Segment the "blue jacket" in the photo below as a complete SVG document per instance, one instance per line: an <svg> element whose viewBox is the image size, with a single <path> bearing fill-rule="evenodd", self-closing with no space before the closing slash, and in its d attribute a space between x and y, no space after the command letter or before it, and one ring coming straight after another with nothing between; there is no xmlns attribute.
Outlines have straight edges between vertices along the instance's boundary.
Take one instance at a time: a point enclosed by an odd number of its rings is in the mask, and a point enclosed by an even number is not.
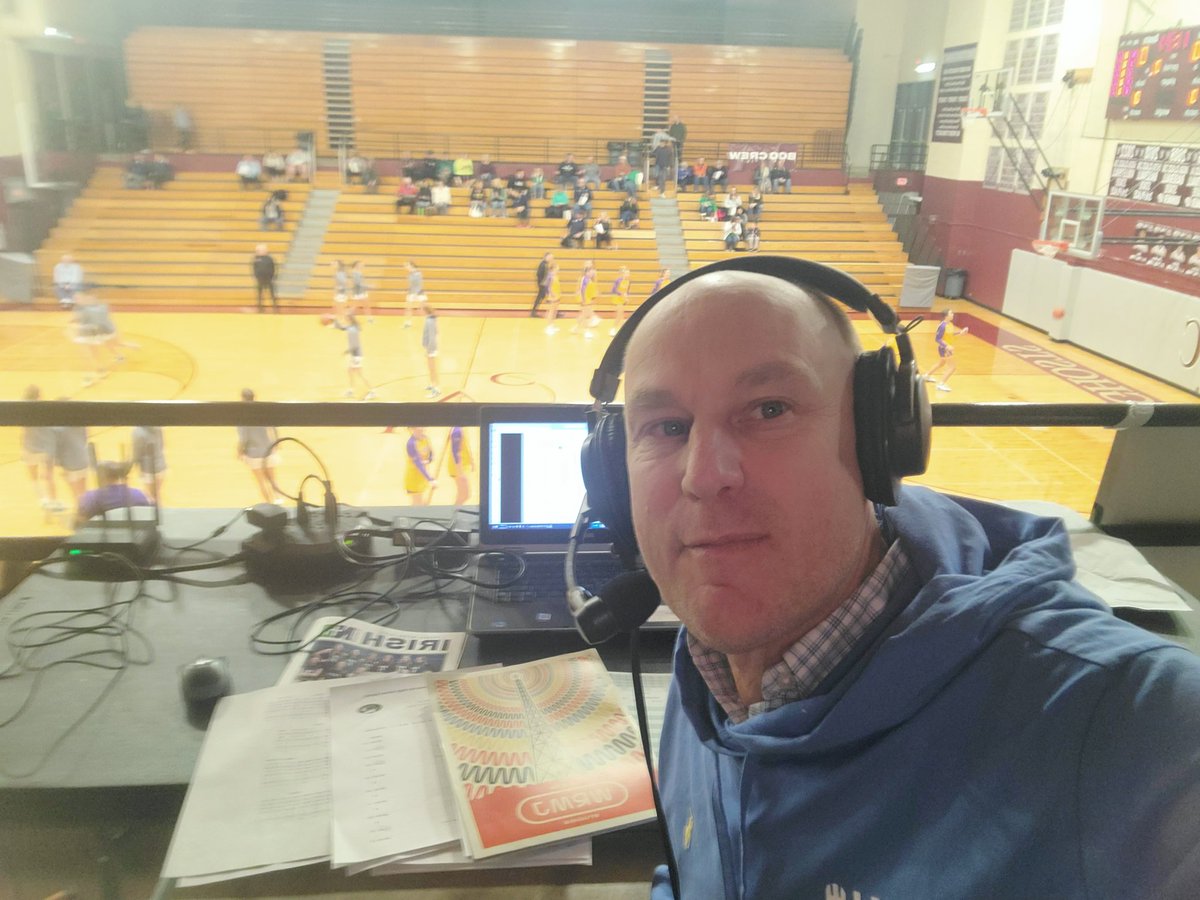
<svg viewBox="0 0 1200 900"><path fill-rule="evenodd" d="M1200 898L1200 660L1186 650L1118 619L1078 584L1062 522L906 486L900 504L884 513L884 537L901 539L920 583L895 601L816 695L736 725L729 724L693 665L681 633L661 742L659 766L663 799L686 898L761 898L767 900L962 898ZM671 896L664 869L659 868L651 895L657 900Z"/></svg>

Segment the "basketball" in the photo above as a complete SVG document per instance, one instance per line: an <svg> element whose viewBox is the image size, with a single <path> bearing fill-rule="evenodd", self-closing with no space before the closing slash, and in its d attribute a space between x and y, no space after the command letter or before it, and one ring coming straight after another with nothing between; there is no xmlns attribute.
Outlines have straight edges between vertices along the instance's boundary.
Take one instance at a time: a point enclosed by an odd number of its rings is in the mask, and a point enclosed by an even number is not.
<svg viewBox="0 0 1200 900"><path fill-rule="evenodd" d="M1064 318L1065 314L1065 310L1061 307L1057 307L1052 310L1052 317L1057 320Z"/></svg>
<svg viewBox="0 0 1200 900"><path fill-rule="evenodd" d="M333 324L334 320L334 315L326 313L321 315L319 318L319 324L323 327L327 327Z"/></svg>

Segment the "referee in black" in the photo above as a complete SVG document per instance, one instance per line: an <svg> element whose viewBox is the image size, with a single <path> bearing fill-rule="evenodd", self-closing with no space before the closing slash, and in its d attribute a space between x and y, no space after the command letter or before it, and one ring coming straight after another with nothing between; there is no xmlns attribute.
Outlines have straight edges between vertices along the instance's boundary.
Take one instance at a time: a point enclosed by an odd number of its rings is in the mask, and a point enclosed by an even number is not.
<svg viewBox="0 0 1200 900"><path fill-rule="evenodd" d="M548 252L543 257L537 268L536 276L537 282L537 294L530 313L530 317L536 317L538 314L538 305L545 299L547 292L547 287L546 280L550 265L553 261L553 254Z"/></svg>

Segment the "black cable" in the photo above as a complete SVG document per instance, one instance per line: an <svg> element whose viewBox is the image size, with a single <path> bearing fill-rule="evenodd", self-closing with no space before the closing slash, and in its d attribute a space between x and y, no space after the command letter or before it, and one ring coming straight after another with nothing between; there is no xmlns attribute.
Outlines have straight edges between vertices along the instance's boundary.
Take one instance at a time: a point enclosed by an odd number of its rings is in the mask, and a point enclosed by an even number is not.
<svg viewBox="0 0 1200 900"><path fill-rule="evenodd" d="M675 900L681 900L682 896L680 886L677 864L658 786L650 737L641 676L640 655L640 628L635 628L630 631L630 648L631 670L637 719L655 807L656 817L665 854L672 891Z"/></svg>
<svg viewBox="0 0 1200 900"><path fill-rule="evenodd" d="M326 490L332 491L332 483L330 474L322 459L309 445L294 437L285 436L276 438L267 448L264 458L268 458L273 450L278 446L284 443L294 443L300 446L310 455L320 468L323 476L321 480L325 486ZM268 480L276 494L298 503L300 500L299 495L295 496L290 495L280 489L274 479L271 468L263 469L267 474Z"/></svg>
<svg viewBox="0 0 1200 900"><path fill-rule="evenodd" d="M173 545L164 541L161 546L167 549L182 552L193 550L205 543L218 537L235 524L248 510L242 509L237 512L234 518L222 525L205 537L197 541L187 545L181 546Z"/></svg>

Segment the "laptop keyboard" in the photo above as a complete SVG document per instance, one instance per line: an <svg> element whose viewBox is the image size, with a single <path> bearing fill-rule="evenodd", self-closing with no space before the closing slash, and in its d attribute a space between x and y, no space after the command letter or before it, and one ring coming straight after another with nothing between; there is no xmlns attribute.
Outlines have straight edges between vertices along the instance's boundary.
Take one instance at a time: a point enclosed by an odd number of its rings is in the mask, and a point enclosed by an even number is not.
<svg viewBox="0 0 1200 900"><path fill-rule="evenodd" d="M525 571L520 580L508 587L495 589L495 601L516 603L559 598L565 599L566 589L564 570L564 556L560 554L534 554L525 555ZM609 553L578 553L575 558L575 573L578 583L593 593L597 592L608 582L625 570L619 558ZM515 579L520 567L515 558L489 559L490 565L481 568L482 580L503 583Z"/></svg>

